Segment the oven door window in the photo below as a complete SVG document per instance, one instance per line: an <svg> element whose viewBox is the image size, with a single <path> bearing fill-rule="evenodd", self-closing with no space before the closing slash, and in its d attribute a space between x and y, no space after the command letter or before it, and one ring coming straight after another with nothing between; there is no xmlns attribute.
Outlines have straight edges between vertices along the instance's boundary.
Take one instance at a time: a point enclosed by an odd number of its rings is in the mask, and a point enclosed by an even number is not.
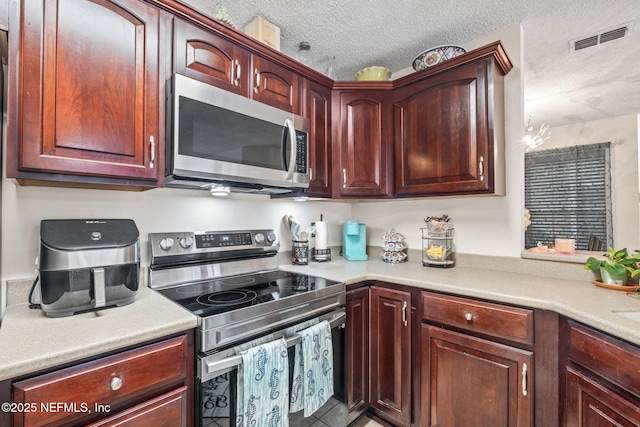
<svg viewBox="0 0 640 427"><path fill-rule="evenodd" d="M179 100L179 154L187 156L286 171L288 169L289 155L291 151L289 131L286 126L259 119L181 96Z"/></svg>

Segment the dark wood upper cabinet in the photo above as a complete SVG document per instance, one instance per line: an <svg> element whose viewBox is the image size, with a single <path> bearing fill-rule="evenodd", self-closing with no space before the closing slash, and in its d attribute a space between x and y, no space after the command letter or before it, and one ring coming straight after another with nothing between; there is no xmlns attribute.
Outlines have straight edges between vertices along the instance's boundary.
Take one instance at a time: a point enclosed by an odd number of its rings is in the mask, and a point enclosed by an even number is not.
<svg viewBox="0 0 640 427"><path fill-rule="evenodd" d="M264 103L300 115L299 90L298 75L295 73L269 60L257 55L252 55L252 87L251 94L252 98Z"/></svg>
<svg viewBox="0 0 640 427"><path fill-rule="evenodd" d="M390 92L382 90L343 90L339 88L336 92L333 104L334 121L339 123L334 136L333 197L392 197L392 153L391 149L392 127L390 97Z"/></svg>
<svg viewBox="0 0 640 427"><path fill-rule="evenodd" d="M482 194L505 195L504 134L504 111L503 76L505 72L493 55L490 53L477 59L459 64L452 61L451 65L443 64L444 70L403 86L394 92L395 194L399 197L410 197L428 195Z"/></svg>
<svg viewBox="0 0 640 427"><path fill-rule="evenodd" d="M175 72L244 96L252 98L269 105L298 114L300 113L300 100L298 75L292 71L260 56L252 53L238 44L211 31L177 18L174 25Z"/></svg>
<svg viewBox="0 0 640 427"><path fill-rule="evenodd" d="M310 122L309 148L310 170L310 185L304 194L317 197L331 197L332 190L331 183L332 166L331 155L331 88L308 80L304 80L303 89L303 116L309 118Z"/></svg>
<svg viewBox="0 0 640 427"><path fill-rule="evenodd" d="M174 23L174 50L175 72L232 92L246 96L250 96L249 79L251 75L250 66L250 53L236 44L209 31L180 19L175 18Z"/></svg>
<svg viewBox="0 0 640 427"><path fill-rule="evenodd" d="M7 176L14 178L53 179L54 174L72 175L69 180L84 181L78 176L103 178L141 186L156 186L162 177L163 167L158 161L164 128L160 126L160 57L161 12L146 2L135 0L90 1L86 0L23 0L12 6L10 47L11 57L17 59L11 66L10 83L7 160Z"/></svg>

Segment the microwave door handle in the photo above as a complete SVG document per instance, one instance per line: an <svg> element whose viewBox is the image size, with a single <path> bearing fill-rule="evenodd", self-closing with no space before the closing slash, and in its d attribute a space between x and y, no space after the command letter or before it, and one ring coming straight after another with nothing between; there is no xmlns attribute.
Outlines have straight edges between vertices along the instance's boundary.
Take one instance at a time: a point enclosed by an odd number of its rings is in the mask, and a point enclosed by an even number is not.
<svg viewBox="0 0 640 427"><path fill-rule="evenodd" d="M296 141L296 134L295 129L291 120L287 119L284 124L289 130L290 147L291 145L289 163L285 179L292 179L295 167L297 161L296 156L297 152ZM283 140L283 155L286 148L286 142L287 141Z"/></svg>

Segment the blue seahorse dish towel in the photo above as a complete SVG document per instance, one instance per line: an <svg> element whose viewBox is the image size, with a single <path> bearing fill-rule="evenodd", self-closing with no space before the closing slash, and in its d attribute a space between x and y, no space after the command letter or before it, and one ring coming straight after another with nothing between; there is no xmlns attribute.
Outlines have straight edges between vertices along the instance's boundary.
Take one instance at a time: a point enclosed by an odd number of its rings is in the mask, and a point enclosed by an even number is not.
<svg viewBox="0 0 640 427"><path fill-rule="evenodd" d="M238 368L238 379L236 425L240 427L288 427L289 389L289 377L288 354L286 340L283 338L240 351L243 362Z"/></svg>
<svg viewBox="0 0 640 427"><path fill-rule="evenodd" d="M291 391L290 412L297 412L304 409L304 416L308 417L325 404L334 393L333 364L333 352L331 332L331 327L327 321L323 321L314 326L310 327L299 332L302 338L300 343L296 344L293 379Z"/></svg>

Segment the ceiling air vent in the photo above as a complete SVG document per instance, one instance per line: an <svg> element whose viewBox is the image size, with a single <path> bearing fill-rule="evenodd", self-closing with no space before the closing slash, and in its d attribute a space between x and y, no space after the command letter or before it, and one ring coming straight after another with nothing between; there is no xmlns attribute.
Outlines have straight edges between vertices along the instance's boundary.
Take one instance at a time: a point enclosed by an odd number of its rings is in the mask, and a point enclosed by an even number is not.
<svg viewBox="0 0 640 427"><path fill-rule="evenodd" d="M573 52L621 38L627 35L630 30L630 24L625 24L620 26L602 31L597 34L570 41L570 50Z"/></svg>

